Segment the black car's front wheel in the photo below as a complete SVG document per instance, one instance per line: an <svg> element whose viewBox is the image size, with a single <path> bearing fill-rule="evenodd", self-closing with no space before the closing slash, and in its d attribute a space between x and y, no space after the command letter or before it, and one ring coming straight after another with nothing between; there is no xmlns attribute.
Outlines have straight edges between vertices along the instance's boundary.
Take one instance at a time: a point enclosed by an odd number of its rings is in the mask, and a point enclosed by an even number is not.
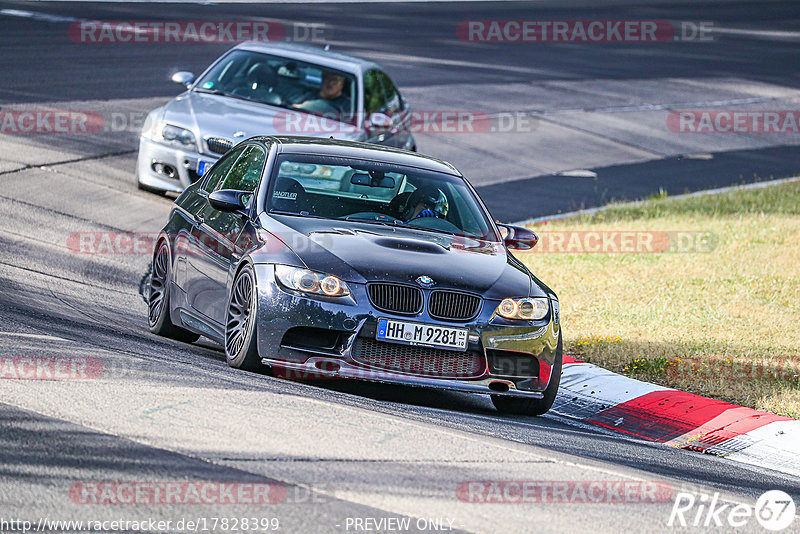
<svg viewBox="0 0 800 534"><path fill-rule="evenodd" d="M544 397L540 399L515 397L496 395L492 395L491 399L496 409L502 413L537 416L542 415L550 410L556 397L561 378L562 364L563 359L562 354L562 338L560 332L557 345L555 361L551 371L551 377L548 386L544 392Z"/></svg>
<svg viewBox="0 0 800 534"><path fill-rule="evenodd" d="M232 287L228 302L225 335L225 347L226 359L229 366L252 371L263 369L258 352L255 332L257 297L254 269L248 264L243 267L237 275Z"/></svg>
<svg viewBox="0 0 800 534"><path fill-rule="evenodd" d="M166 243L162 242L159 246L153 258L150 288L148 299L149 323L150 331L158 335L190 343L198 340L200 335L181 328L173 324L170 318L169 291L170 269L170 256L169 249Z"/></svg>

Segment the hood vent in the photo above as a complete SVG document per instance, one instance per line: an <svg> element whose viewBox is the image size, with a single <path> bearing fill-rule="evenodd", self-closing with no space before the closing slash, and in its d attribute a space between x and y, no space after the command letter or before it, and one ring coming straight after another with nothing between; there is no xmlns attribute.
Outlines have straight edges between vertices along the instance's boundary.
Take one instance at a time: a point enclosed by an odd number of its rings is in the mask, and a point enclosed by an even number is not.
<svg viewBox="0 0 800 534"><path fill-rule="evenodd" d="M381 238L374 241L377 245L387 248L408 252L416 252L434 254L445 254L446 252L441 246L431 243L419 240L390 238Z"/></svg>

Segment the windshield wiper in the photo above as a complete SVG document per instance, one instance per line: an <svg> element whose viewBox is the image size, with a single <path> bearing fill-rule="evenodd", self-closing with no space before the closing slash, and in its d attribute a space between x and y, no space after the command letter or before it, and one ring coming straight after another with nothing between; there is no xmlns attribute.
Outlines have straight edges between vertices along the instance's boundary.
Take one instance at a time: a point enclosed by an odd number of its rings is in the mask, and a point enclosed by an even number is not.
<svg viewBox="0 0 800 534"><path fill-rule="evenodd" d="M370 224L375 224L393 227L396 226L399 221L391 221L393 222L382 221L374 219L354 218L347 216L343 220L350 222L358 222Z"/></svg>
<svg viewBox="0 0 800 534"><path fill-rule="evenodd" d="M225 96L230 96L229 94L224 91L216 89L196 88L193 90L196 92Z"/></svg>
<svg viewBox="0 0 800 534"><path fill-rule="evenodd" d="M268 214L275 215L282 215L307 218L322 219L335 220L337 219L331 219L327 217L317 216L319 215L303 214L294 212L278 210L270 210Z"/></svg>
<svg viewBox="0 0 800 534"><path fill-rule="evenodd" d="M248 97L231 93L215 89L210 90L208 89L196 89L198 92L217 95L250 102L265 103L260 101L249 98Z"/></svg>
<svg viewBox="0 0 800 534"><path fill-rule="evenodd" d="M428 228L409 224L397 219L390 222L371 219L352 218L348 216L344 218L332 218L309 214L303 214L294 212L278 210L270 210L268 214L275 215L283 215L297 217L331 220L343 220L349 222L357 222L369 224L374 224L398 228L405 228L423 231L431 233L436 233L454 236L459 234L442 230Z"/></svg>

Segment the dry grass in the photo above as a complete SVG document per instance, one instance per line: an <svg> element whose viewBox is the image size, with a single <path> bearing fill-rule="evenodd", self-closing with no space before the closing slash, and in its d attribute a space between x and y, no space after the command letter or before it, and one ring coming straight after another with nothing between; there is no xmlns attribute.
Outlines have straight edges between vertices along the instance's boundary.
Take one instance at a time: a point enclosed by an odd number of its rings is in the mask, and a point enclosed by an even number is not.
<svg viewBox="0 0 800 534"><path fill-rule="evenodd" d="M592 217L576 218L535 227L540 231L610 230L685 231L712 232L718 243L712 252L584 254L532 253L521 256L534 273L556 291L560 298L566 352L625 375L800 419L800 203L800 182L756 190L686 199L658 199L636 208L613 207Z"/></svg>

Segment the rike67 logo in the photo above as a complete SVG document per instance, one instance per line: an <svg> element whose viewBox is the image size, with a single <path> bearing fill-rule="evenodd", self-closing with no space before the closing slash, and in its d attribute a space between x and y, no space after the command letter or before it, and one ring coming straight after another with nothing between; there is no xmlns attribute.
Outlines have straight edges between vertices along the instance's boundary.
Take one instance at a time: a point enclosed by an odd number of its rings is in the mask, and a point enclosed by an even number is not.
<svg viewBox="0 0 800 534"><path fill-rule="evenodd" d="M705 494L697 495L685 492L677 492L667 524L671 527L726 527L739 528L749 524L754 516L760 526L770 531L780 531L789 527L795 520L796 506L791 496L780 490L770 490L761 495L758 499L754 507L746 504L722 503L717 492L711 497Z"/></svg>

